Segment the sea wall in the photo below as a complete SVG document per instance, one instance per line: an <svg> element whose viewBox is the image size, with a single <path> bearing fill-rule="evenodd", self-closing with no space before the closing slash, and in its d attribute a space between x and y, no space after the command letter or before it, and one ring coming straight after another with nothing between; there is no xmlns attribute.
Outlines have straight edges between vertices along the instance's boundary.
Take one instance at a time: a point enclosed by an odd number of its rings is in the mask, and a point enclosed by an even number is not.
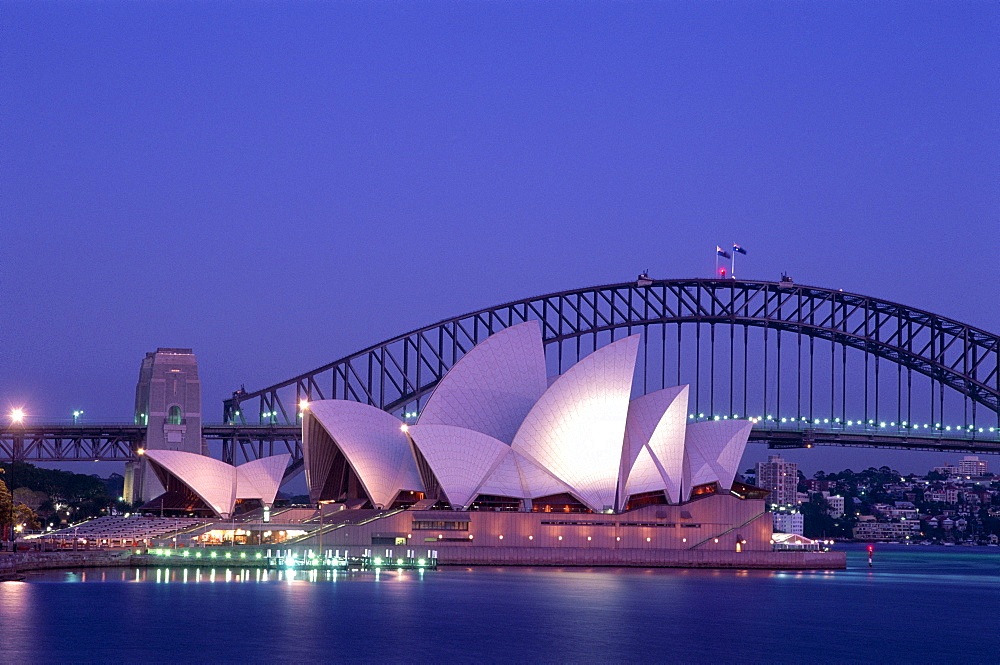
<svg viewBox="0 0 1000 665"><path fill-rule="evenodd" d="M0 575L17 572L32 570L71 568L112 567L129 566L132 551L126 550L118 551L79 551L49 552L21 552L0 554Z"/></svg>
<svg viewBox="0 0 1000 665"><path fill-rule="evenodd" d="M780 569L842 569L846 567L846 552L791 552L755 551L741 552L710 550L680 550L561 548L437 546L438 565L488 565L667 567L696 568Z"/></svg>

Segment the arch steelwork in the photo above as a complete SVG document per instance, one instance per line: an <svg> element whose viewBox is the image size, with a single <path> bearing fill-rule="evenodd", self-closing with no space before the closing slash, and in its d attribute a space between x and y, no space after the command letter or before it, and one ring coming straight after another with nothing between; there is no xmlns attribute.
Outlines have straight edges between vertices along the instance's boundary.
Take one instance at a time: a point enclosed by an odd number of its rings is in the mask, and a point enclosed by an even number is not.
<svg viewBox="0 0 1000 665"><path fill-rule="evenodd" d="M365 402L404 415L416 409L448 369L473 346L501 328L532 319L540 321L551 371L560 372L584 355L618 337L640 331L644 333L635 391L643 392L681 383L692 383L694 411L736 415L789 413L800 422L812 422L815 415L845 423L853 414L859 422L875 423L883 417L897 427L924 418L943 430L946 413L959 427L974 431L984 423L1000 431L1000 337L958 321L904 305L854 293L790 283L717 279L645 280L577 289L533 297L471 312L406 333L254 393L238 392L223 405L226 422L296 424L301 400L340 398Z"/></svg>

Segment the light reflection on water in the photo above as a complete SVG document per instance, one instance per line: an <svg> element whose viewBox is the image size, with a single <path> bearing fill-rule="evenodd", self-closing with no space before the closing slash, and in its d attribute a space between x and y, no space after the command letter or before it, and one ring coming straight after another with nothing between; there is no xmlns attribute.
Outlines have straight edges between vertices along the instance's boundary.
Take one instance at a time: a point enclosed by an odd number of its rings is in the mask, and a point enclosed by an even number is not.
<svg viewBox="0 0 1000 665"><path fill-rule="evenodd" d="M445 568L438 570L319 571L205 566L48 571L29 574L27 583L0 583L0 640L4 661L234 661L238 660L475 661L791 661L840 662L847 661L936 662L1000 660L994 615L1000 592L1000 558L996 549L952 552L911 546L878 548L872 570L860 549L851 549L846 571L671 570L661 569ZM954 632L961 626L961 639L922 639L917 636Z"/></svg>
<svg viewBox="0 0 1000 665"><path fill-rule="evenodd" d="M370 570L319 569L281 569L199 566L181 566L129 568L108 568L30 572L29 582L120 582L169 584L228 583L306 582L311 583L332 582L348 578L375 581L404 581L413 578L422 580L426 571L422 569L391 568Z"/></svg>

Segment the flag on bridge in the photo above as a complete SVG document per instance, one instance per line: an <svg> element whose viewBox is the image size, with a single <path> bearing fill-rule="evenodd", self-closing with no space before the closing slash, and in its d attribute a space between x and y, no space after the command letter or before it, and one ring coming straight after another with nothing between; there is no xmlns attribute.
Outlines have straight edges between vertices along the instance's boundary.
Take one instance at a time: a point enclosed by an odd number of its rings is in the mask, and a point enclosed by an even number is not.
<svg viewBox="0 0 1000 665"><path fill-rule="evenodd" d="M740 246L736 244L733 244L733 252L741 254L746 255L746 250Z"/></svg>
<svg viewBox="0 0 1000 665"><path fill-rule="evenodd" d="M727 259L731 259L731 255L728 252L724 251L721 247L717 246L717 256L721 256Z"/></svg>

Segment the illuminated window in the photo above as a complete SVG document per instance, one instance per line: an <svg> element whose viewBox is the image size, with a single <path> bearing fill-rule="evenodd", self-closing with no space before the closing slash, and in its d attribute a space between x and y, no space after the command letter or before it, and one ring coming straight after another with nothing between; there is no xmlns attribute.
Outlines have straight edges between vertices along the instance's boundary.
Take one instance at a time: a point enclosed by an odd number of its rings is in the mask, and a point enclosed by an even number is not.
<svg viewBox="0 0 1000 665"><path fill-rule="evenodd" d="M174 405L169 408L168 412L167 423L171 425L180 425L182 418L181 410L179 406Z"/></svg>

